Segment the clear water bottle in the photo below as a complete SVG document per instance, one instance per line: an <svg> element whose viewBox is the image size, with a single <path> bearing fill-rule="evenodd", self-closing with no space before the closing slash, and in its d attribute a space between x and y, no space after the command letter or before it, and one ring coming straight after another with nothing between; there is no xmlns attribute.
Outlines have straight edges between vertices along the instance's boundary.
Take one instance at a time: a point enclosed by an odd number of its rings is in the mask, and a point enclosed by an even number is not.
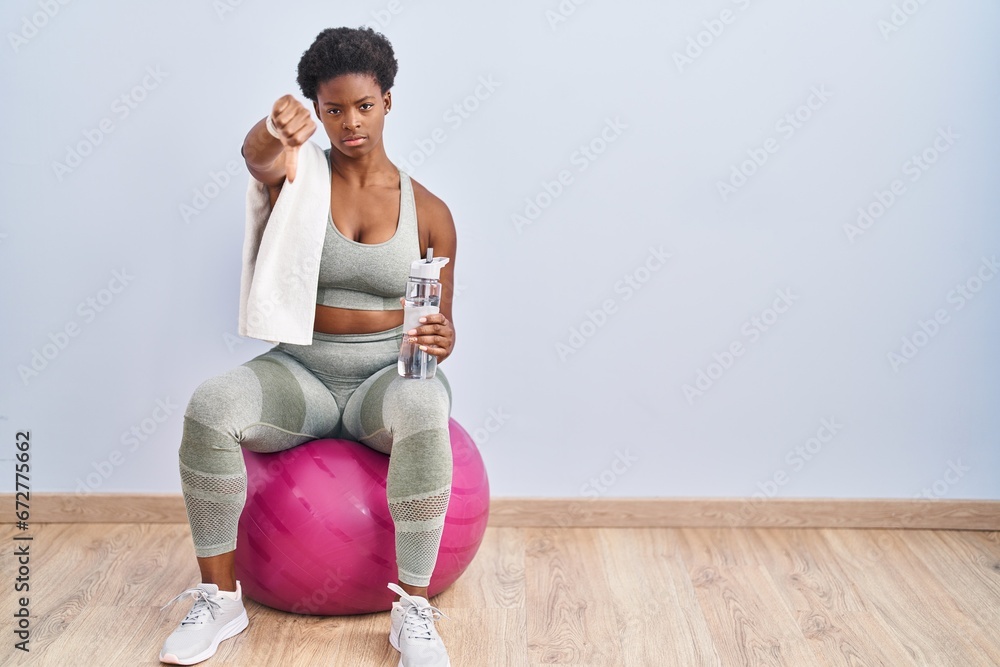
<svg viewBox="0 0 1000 667"><path fill-rule="evenodd" d="M433 248L427 248L427 260L416 260L412 262L410 274L406 287L404 306L403 338L397 367L400 376L413 379L425 379L434 378L438 358L420 349L416 341L412 339L405 333L420 326L419 318L438 313L442 288L439 278L441 268L450 261L448 257L433 257Z"/></svg>

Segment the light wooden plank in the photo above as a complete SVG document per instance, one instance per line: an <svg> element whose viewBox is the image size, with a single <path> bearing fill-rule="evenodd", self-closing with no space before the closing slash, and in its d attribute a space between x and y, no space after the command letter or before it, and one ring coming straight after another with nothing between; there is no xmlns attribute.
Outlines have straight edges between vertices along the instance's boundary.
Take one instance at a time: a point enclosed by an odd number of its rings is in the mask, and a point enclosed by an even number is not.
<svg viewBox="0 0 1000 667"><path fill-rule="evenodd" d="M1000 661L997 615L1000 604L1000 532L687 528L683 529L491 528L467 574L433 601L450 617L438 625L455 665L646 665L851 665L995 667ZM0 664L67 665L95 659L106 665L157 665L160 645L187 611L190 599L160 612L160 606L199 579L187 524L69 524L33 525L31 551L31 654L15 653L11 641L0 646ZM301 616L273 610L247 600L250 627L238 637L223 643L211 665L277 664L302 667L318 664L395 665L399 656L387 643L388 613L341 617ZM12 594L0 597L0 614L10 620L17 601ZM15 558L0 558L0 576L13 582ZM0 536L9 546L22 531L0 525Z"/></svg>
<svg viewBox="0 0 1000 667"><path fill-rule="evenodd" d="M523 609L525 605L524 594L525 563L524 548L525 540L524 529L516 528L488 527L476 556L461 577L462 586L453 586L433 599L435 605L464 609L494 608L499 609Z"/></svg>
<svg viewBox="0 0 1000 667"><path fill-rule="evenodd" d="M756 562L758 557L746 548L745 531L733 531L681 529L679 533L679 548L691 578L700 608L715 639L715 646L723 665L778 665L792 667L808 667L822 664L805 645L805 639L791 611L783 600L766 568Z"/></svg>
<svg viewBox="0 0 1000 667"><path fill-rule="evenodd" d="M813 530L756 529L748 532L752 549L776 582L779 593L793 612L804 637L819 664L849 667L861 665L906 665L911 659L866 609L864 595L840 567L821 531Z"/></svg>
<svg viewBox="0 0 1000 667"><path fill-rule="evenodd" d="M698 601L682 560L676 549L676 529L649 528L645 529L596 529L600 548L601 566L605 571L610 587L610 602L615 610L622 648L622 665L697 665L701 667L723 666L716 652L712 634L703 615L698 612Z"/></svg>
<svg viewBox="0 0 1000 667"><path fill-rule="evenodd" d="M54 523L188 523L187 515L182 494L50 493L31 493L30 524ZM12 512L0 516L0 523L13 523L15 519ZM13 494L0 494L0 501L14 505Z"/></svg>
<svg viewBox="0 0 1000 667"><path fill-rule="evenodd" d="M979 632L965 634L965 639L994 660L994 664L1000 665L1000 652L996 647L995 640L1000 630L1000 547L990 550L967 538L970 533L947 533L936 531L911 531L904 535L908 549L900 554L907 559L907 570L920 572L922 566L927 568L926 577L942 588L942 601L960 612L961 617L976 623Z"/></svg>
<svg viewBox="0 0 1000 667"><path fill-rule="evenodd" d="M610 586L600 561L599 548L594 531L585 529L539 529L525 530L526 544L526 602L530 612L527 619L527 642L528 658L531 663L605 666L622 664L614 612L606 602L610 596Z"/></svg>
<svg viewBox="0 0 1000 667"><path fill-rule="evenodd" d="M716 527L891 528L1000 531L1000 501L927 499L807 499L643 498L528 498L496 497L491 499L489 525L496 527ZM88 522L92 523L146 522L153 523L187 523L183 498L178 494L41 494L32 495L32 523ZM0 516L0 523L14 522L13 512ZM0 494L1 498L13 503L11 494Z"/></svg>
<svg viewBox="0 0 1000 667"><path fill-rule="evenodd" d="M1000 530L1000 501L901 499L794 499L654 498L602 498L578 499L544 498L494 498L491 502L490 526L609 527L721 527L725 528L754 527L896 528L977 530Z"/></svg>
<svg viewBox="0 0 1000 667"><path fill-rule="evenodd" d="M1000 648L995 637L985 637L973 620L963 616L939 581L914 556L907 544L907 531L829 531L823 533L832 550L833 556L844 569L846 576L854 579L875 622L882 624L887 635L891 636L915 664L948 667L994 667L1000 663ZM987 647L985 652L977 646Z"/></svg>

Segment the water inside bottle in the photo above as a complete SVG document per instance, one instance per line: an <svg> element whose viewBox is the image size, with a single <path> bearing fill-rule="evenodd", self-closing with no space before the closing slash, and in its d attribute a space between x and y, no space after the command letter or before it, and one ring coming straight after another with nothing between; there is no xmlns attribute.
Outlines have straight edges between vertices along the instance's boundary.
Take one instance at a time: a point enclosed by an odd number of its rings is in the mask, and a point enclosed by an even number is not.
<svg viewBox="0 0 1000 667"><path fill-rule="evenodd" d="M433 355L421 350L416 342L411 341L405 332L420 326L419 318L428 314L437 313L440 300L440 296L434 293L429 295L418 295L405 299L404 314L404 335L398 362L398 372L403 378L420 379L427 379L435 377L437 358Z"/></svg>

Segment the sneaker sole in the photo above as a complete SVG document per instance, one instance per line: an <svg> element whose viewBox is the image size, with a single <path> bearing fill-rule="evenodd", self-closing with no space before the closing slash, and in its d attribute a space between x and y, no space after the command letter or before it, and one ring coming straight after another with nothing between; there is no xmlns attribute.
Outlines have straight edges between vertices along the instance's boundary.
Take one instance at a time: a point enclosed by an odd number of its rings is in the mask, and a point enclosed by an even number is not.
<svg viewBox="0 0 1000 667"><path fill-rule="evenodd" d="M395 666L398 667L406 667L403 663L403 658L399 658L399 664ZM451 667L451 658L448 658L448 662L444 663L444 667Z"/></svg>
<svg viewBox="0 0 1000 667"><path fill-rule="evenodd" d="M402 657L399 662L397 667L405 667L403 664ZM451 667L450 658L449 658L447 663L446 663L445 667Z"/></svg>
<svg viewBox="0 0 1000 667"><path fill-rule="evenodd" d="M399 651L398 643L394 639L394 635L390 633L389 638L389 643L395 650ZM405 667L403 664L402 657L401 657L397 667ZM445 666L446 667L450 667L451 665L450 660L450 656Z"/></svg>
<svg viewBox="0 0 1000 667"><path fill-rule="evenodd" d="M170 653L166 654L161 653L159 657L160 661L164 663L182 665L192 665L206 660L216 653L218 646L221 642L238 634L248 627L248 617L245 610L240 615L225 625L213 642L205 651L189 658L182 660L175 655Z"/></svg>

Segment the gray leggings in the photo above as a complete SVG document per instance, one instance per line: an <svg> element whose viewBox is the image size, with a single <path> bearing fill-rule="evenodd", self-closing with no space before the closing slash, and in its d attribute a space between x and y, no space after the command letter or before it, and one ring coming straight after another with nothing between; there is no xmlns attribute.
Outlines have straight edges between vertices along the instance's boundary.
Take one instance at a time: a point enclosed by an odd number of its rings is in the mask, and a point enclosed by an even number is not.
<svg viewBox="0 0 1000 667"><path fill-rule="evenodd" d="M402 325L386 331L363 334L314 334L312 345L277 344L274 348L236 368L202 383L195 391L186 409L179 458L182 487L197 557L210 557L236 549L237 524L246 499L247 479L241 447L257 452L277 452L318 438L348 438L390 455L387 482L387 502L394 521L399 581L414 586L427 586L434 567L450 495L452 463L448 424L451 408L451 388L439 367L433 380L403 379L395 369L403 334Z"/></svg>

